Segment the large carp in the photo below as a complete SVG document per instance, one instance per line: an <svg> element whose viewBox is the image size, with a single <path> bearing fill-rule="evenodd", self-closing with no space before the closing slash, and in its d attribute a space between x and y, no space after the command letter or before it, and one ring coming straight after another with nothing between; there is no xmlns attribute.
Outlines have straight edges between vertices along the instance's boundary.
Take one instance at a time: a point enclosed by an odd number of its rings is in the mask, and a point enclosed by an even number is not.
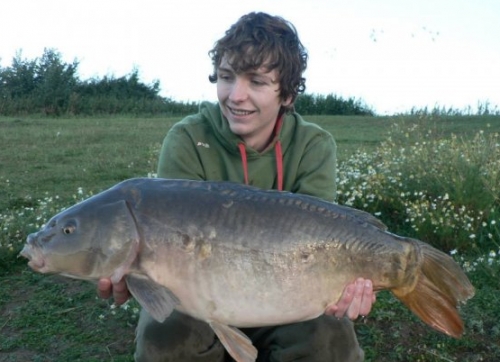
<svg viewBox="0 0 500 362"><path fill-rule="evenodd" d="M29 266L40 273L56 273L75 278L91 280L108 277L117 282L124 277L133 296L157 321L163 321L175 309L207 322L213 329L229 353L238 361L255 361L257 353L251 342L237 327L251 327L291 323L315 318L322 314L328 306L337 302L345 286L359 277L371 279L375 290L388 289L428 325L450 336L459 337L463 332L463 325L456 306L474 295L474 290L467 277L450 256L420 241L391 234L379 220L367 213L304 195L275 191L265 191L236 183L138 178L124 181L109 189L67 209L50 219L40 231L29 236L21 255L29 259Z"/></svg>

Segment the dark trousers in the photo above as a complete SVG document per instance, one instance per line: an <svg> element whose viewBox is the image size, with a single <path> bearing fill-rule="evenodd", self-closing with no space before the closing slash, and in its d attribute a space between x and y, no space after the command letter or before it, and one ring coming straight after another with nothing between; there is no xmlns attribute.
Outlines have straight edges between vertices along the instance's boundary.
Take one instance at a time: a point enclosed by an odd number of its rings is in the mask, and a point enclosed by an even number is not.
<svg viewBox="0 0 500 362"><path fill-rule="evenodd" d="M357 341L352 322L345 318L340 320L330 316L324 315L312 320L279 326L256 328L241 328L243 332L249 336L258 351L257 362L284 362L288 361L317 362L333 362L337 361L346 362L363 361L364 354ZM142 309L136 333L136 345L135 362L165 362L169 361L182 362L227 362L232 360L227 353L208 324L175 311L162 323L158 323L146 312Z"/></svg>

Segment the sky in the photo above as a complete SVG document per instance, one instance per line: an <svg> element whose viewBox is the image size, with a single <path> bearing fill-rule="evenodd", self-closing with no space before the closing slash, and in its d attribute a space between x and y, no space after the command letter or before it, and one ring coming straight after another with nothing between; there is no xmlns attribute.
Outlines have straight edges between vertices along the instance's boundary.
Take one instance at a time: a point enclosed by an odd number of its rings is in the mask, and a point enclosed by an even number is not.
<svg viewBox="0 0 500 362"><path fill-rule="evenodd" d="M155 80L160 80L161 95L179 101L216 101L216 88L207 80L212 68L208 52L225 31L243 15L252 11L262 11L283 17L294 24L309 54L308 68L305 73L307 93L336 95L361 100L378 114L393 114L413 109L441 107L460 109L489 103L491 108L500 104L500 0L201 0L93 0L79 1L57 0L2 0L0 16L0 65L9 67L17 51L22 50L22 58L31 60L41 56L45 47L60 51L65 62L79 61L79 78L83 80L108 75L120 77L128 74L136 67L143 82L149 84Z"/></svg>

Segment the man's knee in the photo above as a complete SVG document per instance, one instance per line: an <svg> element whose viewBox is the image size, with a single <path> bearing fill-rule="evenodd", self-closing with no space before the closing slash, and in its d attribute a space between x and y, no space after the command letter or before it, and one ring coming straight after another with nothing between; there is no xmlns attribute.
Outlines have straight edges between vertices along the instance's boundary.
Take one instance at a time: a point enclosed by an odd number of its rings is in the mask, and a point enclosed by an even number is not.
<svg viewBox="0 0 500 362"><path fill-rule="evenodd" d="M224 348L216 338L212 330L208 324L192 318L186 315L174 311L162 324L155 320L146 312L142 309L136 332L136 343L135 362L197 361L218 362L223 361L224 355Z"/></svg>
<svg viewBox="0 0 500 362"><path fill-rule="evenodd" d="M307 339L312 351L315 351L315 356L318 356L318 361L323 360L334 361L357 362L364 360L364 352L360 347L356 336L353 323L347 318L338 319L331 316L322 316L308 325L308 337Z"/></svg>
<svg viewBox="0 0 500 362"><path fill-rule="evenodd" d="M275 327L273 332L262 333L256 332L256 344L259 345L259 360L272 361L295 361L314 362L329 361L356 362L363 361L364 357L364 353L359 346L353 326L352 322L347 319L339 319L329 316L322 316L316 319L284 326Z"/></svg>

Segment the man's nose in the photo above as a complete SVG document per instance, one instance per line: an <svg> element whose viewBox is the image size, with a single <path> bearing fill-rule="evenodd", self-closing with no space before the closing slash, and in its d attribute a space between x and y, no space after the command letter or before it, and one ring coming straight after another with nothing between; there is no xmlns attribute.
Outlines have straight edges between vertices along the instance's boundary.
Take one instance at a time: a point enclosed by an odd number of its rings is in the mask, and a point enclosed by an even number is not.
<svg viewBox="0 0 500 362"><path fill-rule="evenodd" d="M248 96L248 82L243 79L236 77L236 78L231 86L230 94L229 95L229 99L234 102L240 102L245 100Z"/></svg>

